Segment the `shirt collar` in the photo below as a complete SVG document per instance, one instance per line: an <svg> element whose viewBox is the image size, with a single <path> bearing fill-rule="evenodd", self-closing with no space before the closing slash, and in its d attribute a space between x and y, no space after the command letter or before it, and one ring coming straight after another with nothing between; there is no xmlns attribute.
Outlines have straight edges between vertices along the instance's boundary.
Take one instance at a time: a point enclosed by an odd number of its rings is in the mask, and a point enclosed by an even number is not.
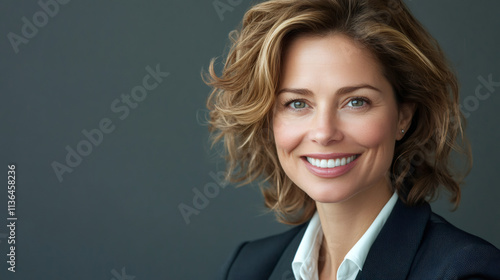
<svg viewBox="0 0 500 280"><path fill-rule="evenodd" d="M323 236L320 219L317 211L311 219L309 223L293 260L292 264L292 268L294 275L297 280L318 280L318 271L317 267L319 252ZM393 209L397 201L398 197L396 193L394 193L364 234L345 256L344 260L340 266L337 274L337 278L350 279L349 275L354 275L353 279L362 268L366 259L369 250L382 228Z"/></svg>
<svg viewBox="0 0 500 280"><path fill-rule="evenodd" d="M303 236L292 263L292 267L294 275L296 280L307 279L318 279L317 268L319 252L323 236L321 225L318 212L315 212L309 223ZM312 278L309 278L314 275L316 275ZM310 275L306 278L304 277Z"/></svg>

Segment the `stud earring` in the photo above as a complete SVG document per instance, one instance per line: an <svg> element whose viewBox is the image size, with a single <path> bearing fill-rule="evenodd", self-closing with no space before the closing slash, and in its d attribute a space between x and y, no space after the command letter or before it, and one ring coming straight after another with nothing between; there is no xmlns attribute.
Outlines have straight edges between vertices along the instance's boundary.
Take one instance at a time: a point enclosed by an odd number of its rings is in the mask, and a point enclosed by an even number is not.
<svg viewBox="0 0 500 280"><path fill-rule="evenodd" d="M404 134L405 132L405 130L403 129L401 129L401 133Z"/></svg>

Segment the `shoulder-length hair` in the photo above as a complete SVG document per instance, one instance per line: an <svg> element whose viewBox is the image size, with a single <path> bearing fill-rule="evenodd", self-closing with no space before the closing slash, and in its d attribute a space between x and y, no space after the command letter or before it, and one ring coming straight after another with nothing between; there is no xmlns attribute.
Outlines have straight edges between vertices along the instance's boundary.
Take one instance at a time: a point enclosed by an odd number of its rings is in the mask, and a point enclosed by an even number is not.
<svg viewBox="0 0 500 280"><path fill-rule="evenodd" d="M272 126L272 113L280 78L283 51L291 40L302 34L323 35L331 33L343 34L358 42L376 56L382 67L385 76L392 85L398 103L414 103L415 113L410 127L402 140L396 142L392 165L389 171L393 187L404 202L409 205L417 205L436 197L441 185L452 194L450 200L457 207L460 199L460 182L451 172L449 157L452 150L463 151L470 161L470 152L460 147L467 147L463 130L464 119L459 109L459 91L456 77L450 68L442 51L435 40L411 14L402 0L271 0L254 6L245 14L240 31L230 32L231 46L221 74L215 74L213 58L204 81L213 88L207 102L210 113L209 128L213 136L213 143L223 141L228 171L228 180L245 184L259 179L267 207L275 211L279 221L290 224L300 224L310 219L315 210L315 202L289 179L280 165L273 137ZM459 146L457 140L458 135L463 140Z"/></svg>

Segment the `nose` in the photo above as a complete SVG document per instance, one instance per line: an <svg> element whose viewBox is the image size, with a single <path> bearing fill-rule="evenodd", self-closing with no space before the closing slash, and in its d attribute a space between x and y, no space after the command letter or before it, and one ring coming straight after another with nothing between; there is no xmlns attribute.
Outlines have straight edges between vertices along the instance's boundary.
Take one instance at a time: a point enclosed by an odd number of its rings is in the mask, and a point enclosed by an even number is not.
<svg viewBox="0 0 500 280"><path fill-rule="evenodd" d="M314 142L319 144L325 146L341 141L343 139L344 135L341 128L341 121L335 112L329 110L325 110L321 112L317 112L312 121L310 128L310 139Z"/></svg>

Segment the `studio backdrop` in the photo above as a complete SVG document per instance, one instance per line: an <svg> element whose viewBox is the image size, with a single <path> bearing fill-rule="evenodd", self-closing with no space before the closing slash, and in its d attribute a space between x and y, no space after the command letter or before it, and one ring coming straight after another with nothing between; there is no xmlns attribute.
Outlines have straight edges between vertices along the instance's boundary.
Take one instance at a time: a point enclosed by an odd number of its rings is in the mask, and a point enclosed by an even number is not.
<svg viewBox="0 0 500 280"><path fill-rule="evenodd" d="M277 223L265 207L257 185L238 187L223 182L225 165L216 149L211 149L206 121L205 101L211 89L202 82L201 73L207 69L211 58L218 57L216 68L220 71L229 41L228 33L237 27L245 12L255 1L232 0L184 1L115 1L50 0L28 1L5 0L0 3L0 117L0 279L137 279L212 279L237 244L283 231L289 227ZM461 86L461 108L467 120L467 134L472 145L474 166L464 185L462 202L457 211L451 212L446 193L432 205L434 210L462 229L479 236L500 247L500 184L498 179L500 98L500 35L499 0L407 0L406 4L442 46L458 75Z"/></svg>

